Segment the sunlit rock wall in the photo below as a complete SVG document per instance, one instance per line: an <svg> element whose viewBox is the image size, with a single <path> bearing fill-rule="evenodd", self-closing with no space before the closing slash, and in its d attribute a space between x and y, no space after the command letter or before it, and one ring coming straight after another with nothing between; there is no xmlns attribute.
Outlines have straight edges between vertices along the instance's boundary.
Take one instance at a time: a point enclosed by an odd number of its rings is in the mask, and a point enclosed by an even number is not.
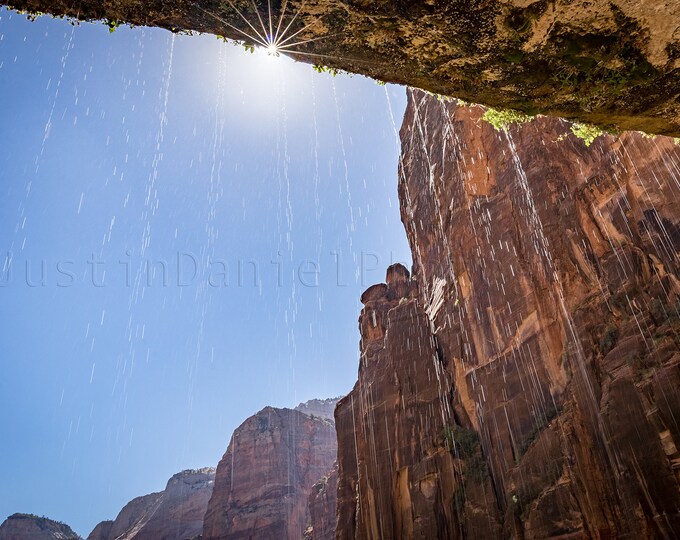
<svg viewBox="0 0 680 540"><path fill-rule="evenodd" d="M334 424L330 419L308 415L298 410L267 407L236 428L226 452L218 465L214 490L205 516L203 540L232 540L256 538L264 540L301 539L310 523L308 501L313 485L330 471L335 461L337 444Z"/></svg>
<svg viewBox="0 0 680 540"><path fill-rule="evenodd" d="M480 118L485 110L442 101L412 90L401 134L403 150L399 184L402 215L414 257L413 278L391 268L385 285L374 286L363 295L361 362L358 384L337 408L339 479L338 538L544 538L565 535L598 538L670 538L680 536L680 315L680 148L673 139L631 133L597 138L588 148L561 119L541 118L499 132Z"/></svg>

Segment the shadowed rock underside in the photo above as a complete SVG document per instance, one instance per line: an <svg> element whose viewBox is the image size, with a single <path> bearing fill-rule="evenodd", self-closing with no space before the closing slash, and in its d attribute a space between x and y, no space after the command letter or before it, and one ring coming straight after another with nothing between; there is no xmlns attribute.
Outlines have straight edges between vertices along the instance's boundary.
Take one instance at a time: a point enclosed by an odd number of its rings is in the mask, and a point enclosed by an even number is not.
<svg viewBox="0 0 680 540"><path fill-rule="evenodd" d="M119 23L164 27L177 32L195 31L215 34L253 44L276 34L281 13L285 11L281 31L293 21L285 37L292 38L281 46L300 43L284 51L298 61L327 66L490 106L553 115L617 128L680 136L680 0L641 2L629 0L554 1L540 0L396 0L379 2L358 0L223 1L199 0L110 0L106 2L51 0L13 0L5 5L18 9L90 20L109 20L114 28ZM269 31L269 6L272 14L272 27Z"/></svg>

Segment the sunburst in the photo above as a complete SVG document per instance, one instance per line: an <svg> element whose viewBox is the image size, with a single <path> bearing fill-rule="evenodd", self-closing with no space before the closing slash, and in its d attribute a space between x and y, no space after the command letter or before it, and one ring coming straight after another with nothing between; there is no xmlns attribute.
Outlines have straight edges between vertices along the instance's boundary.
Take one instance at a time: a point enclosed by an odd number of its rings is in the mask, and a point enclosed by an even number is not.
<svg viewBox="0 0 680 540"><path fill-rule="evenodd" d="M268 55L278 57L281 53L304 54L314 56L325 56L294 50L298 46L330 38L339 34L332 34L305 39L297 37L321 20L320 16L315 17L296 31L291 30L306 3L302 3L299 8L290 18L287 22L285 20L288 8L288 0L283 0L278 21L273 21L271 0L267 0L267 16L265 21L255 1L250 0L257 16L257 22L251 22L238 8L232 0L226 0L229 5L246 24L250 31L239 28L217 15L208 11L194 2L196 8L238 33L249 41L266 50ZM259 29L255 26L259 23Z"/></svg>

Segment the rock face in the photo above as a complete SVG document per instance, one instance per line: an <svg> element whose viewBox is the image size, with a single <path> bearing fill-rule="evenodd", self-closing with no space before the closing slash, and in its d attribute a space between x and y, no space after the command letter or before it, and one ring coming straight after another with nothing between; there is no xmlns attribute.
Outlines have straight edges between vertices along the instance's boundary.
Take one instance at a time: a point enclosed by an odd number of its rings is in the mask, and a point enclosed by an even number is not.
<svg viewBox="0 0 680 540"><path fill-rule="evenodd" d="M359 322L361 333L361 353L359 379L352 392L339 403L336 409L339 475L338 488L338 539L371 538L449 538L455 521L455 494L454 459L443 441L444 428L450 423L450 386L427 315L420 302L418 285L402 265L389 267L386 283L371 287L361 297L364 307Z"/></svg>
<svg viewBox="0 0 680 540"><path fill-rule="evenodd" d="M98 524L89 536L87 540L184 540L194 538L202 533L203 519L213 488L215 477L215 468L205 468L196 470L187 470L172 476L163 492L155 493L133 499L121 511L114 522L106 521Z"/></svg>
<svg viewBox="0 0 680 540"><path fill-rule="evenodd" d="M18 9L89 19L107 19L114 25L121 22L189 31L207 32L253 43L266 40L269 11L275 28L285 5L283 30L292 20L282 52L300 61L328 66L496 107L515 108L528 112L550 114L605 125L678 136L680 132L680 0L637 2L630 0L553 1L537 0L457 0L453 1L399 0L376 2L352 0L230 1L226 2L170 0L110 1L12 0L5 4Z"/></svg>
<svg viewBox="0 0 680 540"><path fill-rule="evenodd" d="M309 496L308 505L310 516L310 525L305 532L305 540L335 540L336 534L337 489L338 473L337 462L329 473L312 486L311 492Z"/></svg>
<svg viewBox="0 0 680 540"><path fill-rule="evenodd" d="M267 407L244 422L234 433L225 454L218 465L214 490L206 513L203 534L204 540L231 540L257 538L262 540L301 539L310 522L308 499L313 485L330 471L336 458L336 436L333 422L315 415L311 416L297 410Z"/></svg>
<svg viewBox="0 0 680 540"><path fill-rule="evenodd" d="M0 540L83 540L68 525L42 517L30 514L22 514L18 513L10 516L0 525Z"/></svg>
<svg viewBox="0 0 680 540"><path fill-rule="evenodd" d="M599 137L588 147L572 134L568 122L544 117L499 131L480 119L485 110L442 101L412 90L401 134L403 149L399 186L402 214L414 258L414 277L400 266L389 268L386 283L369 288L362 297L359 383L335 410L338 439L338 538L674 538L680 535L680 146L667 137L647 138L636 133Z"/></svg>

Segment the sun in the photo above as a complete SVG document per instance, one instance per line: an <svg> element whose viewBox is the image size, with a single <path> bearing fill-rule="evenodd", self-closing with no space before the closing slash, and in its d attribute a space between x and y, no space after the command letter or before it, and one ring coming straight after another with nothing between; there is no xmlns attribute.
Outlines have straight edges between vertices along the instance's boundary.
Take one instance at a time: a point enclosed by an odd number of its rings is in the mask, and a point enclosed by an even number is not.
<svg viewBox="0 0 680 540"><path fill-rule="evenodd" d="M268 55L271 56L279 57L280 55L279 50L275 43L269 43L266 50Z"/></svg>

